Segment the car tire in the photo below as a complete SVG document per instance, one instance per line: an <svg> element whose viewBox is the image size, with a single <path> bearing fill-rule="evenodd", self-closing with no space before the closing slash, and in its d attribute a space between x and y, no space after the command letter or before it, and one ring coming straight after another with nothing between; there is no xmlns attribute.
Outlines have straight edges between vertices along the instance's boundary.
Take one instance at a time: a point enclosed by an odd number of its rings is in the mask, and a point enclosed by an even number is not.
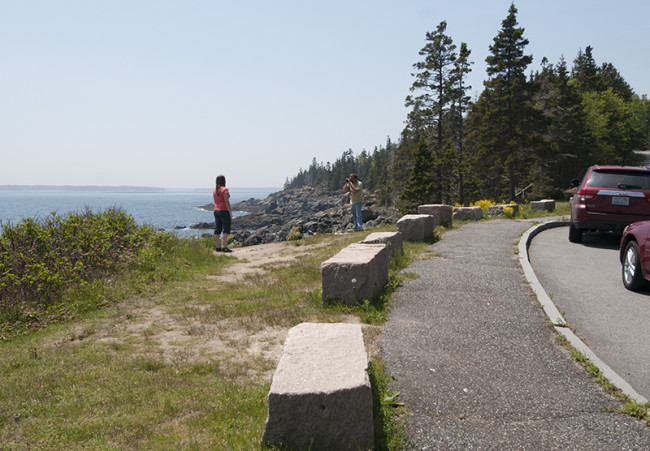
<svg viewBox="0 0 650 451"><path fill-rule="evenodd" d="M622 278L624 286L629 290L636 291L647 289L649 285L648 281L643 277L640 260L640 253L637 241L631 240L626 246L623 256L622 267Z"/></svg>
<svg viewBox="0 0 650 451"><path fill-rule="evenodd" d="M569 241L573 243L580 243L582 240L582 230L578 229L579 228L574 227L573 223L569 223Z"/></svg>

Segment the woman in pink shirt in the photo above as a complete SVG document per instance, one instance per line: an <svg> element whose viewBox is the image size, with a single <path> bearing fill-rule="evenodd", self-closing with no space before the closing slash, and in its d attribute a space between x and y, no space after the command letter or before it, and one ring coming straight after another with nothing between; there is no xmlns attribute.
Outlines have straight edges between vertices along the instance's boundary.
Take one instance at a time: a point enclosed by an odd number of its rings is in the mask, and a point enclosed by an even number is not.
<svg viewBox="0 0 650 451"><path fill-rule="evenodd" d="M232 252L227 246L227 240L231 227L232 214L229 200L230 196L226 184L225 176L219 174L216 178L216 186L213 195L215 205L214 209L215 225L214 236L217 252Z"/></svg>

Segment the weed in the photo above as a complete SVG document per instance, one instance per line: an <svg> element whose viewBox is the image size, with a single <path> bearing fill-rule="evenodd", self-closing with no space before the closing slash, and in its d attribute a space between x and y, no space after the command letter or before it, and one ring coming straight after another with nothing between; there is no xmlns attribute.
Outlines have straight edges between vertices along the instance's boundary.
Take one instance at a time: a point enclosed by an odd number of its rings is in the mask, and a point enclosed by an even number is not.
<svg viewBox="0 0 650 451"><path fill-rule="evenodd" d="M504 206L503 211L507 218L511 219L514 218L515 212L514 208L512 207L505 207Z"/></svg>
<svg viewBox="0 0 650 451"><path fill-rule="evenodd" d="M158 359L152 358L143 358L138 361L138 365L140 369L151 372L160 370L164 368L164 362Z"/></svg>
<svg viewBox="0 0 650 451"><path fill-rule="evenodd" d="M541 217L565 215L570 213L568 202L556 202L556 206L553 211L541 210L533 210L528 202L523 203L519 204L519 212L512 217L515 219L525 219Z"/></svg>
<svg viewBox="0 0 650 451"><path fill-rule="evenodd" d="M587 372L603 389L607 393L613 396L620 401L624 403L624 407L619 411L643 421L650 427L650 416L648 410L650 407L650 403L641 404L632 400L606 378L598 367L591 362L587 357L570 344L570 342L562 335L557 335L555 339L555 343L566 348L570 351L572 359L581 365Z"/></svg>
<svg viewBox="0 0 650 451"><path fill-rule="evenodd" d="M32 345L28 347L29 356L33 359L38 359L38 351L37 347Z"/></svg>
<svg viewBox="0 0 650 451"><path fill-rule="evenodd" d="M373 412L375 428L375 450L399 450L412 449L413 445L409 441L405 429L405 420L406 412L401 403L397 402L399 392L393 392L390 388L390 383L396 380L386 374L384 364L377 357L369 363L369 374L372 388L373 400Z"/></svg>
<svg viewBox="0 0 650 451"><path fill-rule="evenodd" d="M303 237L302 236L299 230L294 226L293 226L288 234L286 238L287 241L295 241L299 240Z"/></svg>
<svg viewBox="0 0 650 451"><path fill-rule="evenodd" d="M487 213L490 206L493 206L498 205L493 201L489 200L485 199L486 200L480 200L470 204L470 207L481 207L484 216L487 216Z"/></svg>

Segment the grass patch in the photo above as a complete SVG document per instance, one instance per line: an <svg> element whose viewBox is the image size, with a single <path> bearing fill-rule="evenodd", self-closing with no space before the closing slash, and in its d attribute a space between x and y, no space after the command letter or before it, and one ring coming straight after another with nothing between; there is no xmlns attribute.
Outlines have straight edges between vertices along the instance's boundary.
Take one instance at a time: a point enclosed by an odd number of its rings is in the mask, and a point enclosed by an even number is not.
<svg viewBox="0 0 650 451"><path fill-rule="evenodd" d="M219 278L239 261L227 255L214 253L212 239L182 240L167 237L162 251L152 249L130 263L130 270L112 274L107 278L72 287L50 311L67 312L19 333L8 334L0 344L0 441L6 448L25 449L259 449L267 411L266 398L286 329L305 321L331 322L350 321L352 316L373 325L384 321L392 292L401 281L399 272L415 258L427 255L426 245L406 243L405 256L398 258L391 269L391 283L378 303L353 310L323 309L320 297L320 263L351 243L359 241L376 229L342 236L316 236L284 244L295 255L284 264L265 267L263 274L252 274L236 284ZM382 429L388 449L402 449L391 443L402 443L404 439L387 418ZM379 326L367 328L377 340ZM69 303L85 306L70 310Z"/></svg>
<svg viewBox="0 0 650 451"><path fill-rule="evenodd" d="M519 204L519 212L512 216L517 219L541 218L551 216L570 216L570 209L569 202L560 202L556 201L555 205L555 209L553 211L539 210L531 210L530 203L526 202Z"/></svg>
<svg viewBox="0 0 650 451"><path fill-rule="evenodd" d="M399 393L391 390L390 385L395 379L386 374L384 364L378 359L374 359L369 366L369 374L372 387L373 403L373 410L375 437L375 450L392 450L396 451L403 450L414 449L406 434L405 428L405 424L407 413L403 406L397 401Z"/></svg>
<svg viewBox="0 0 650 451"><path fill-rule="evenodd" d="M416 277L414 274L402 274L402 271L410 265L416 257L429 256L428 243L418 243L404 242L404 252L397 254L391 260L389 269L388 280L382 291L373 300L365 300L362 304L354 306L350 306L338 303L332 303L324 309L347 314L351 313L359 316L362 323L378 325L384 323L387 319L388 312L393 293L398 289L402 281Z"/></svg>
<svg viewBox="0 0 650 451"><path fill-rule="evenodd" d="M604 391L623 403L624 407L618 412L626 414L643 421L650 427L650 414L649 416L650 403L641 404L633 400L626 395L606 378L598 367L591 362L587 357L570 344L564 335L557 334L555 340L556 344L565 347L571 354L572 359L581 365L589 375L592 378L602 387Z"/></svg>
<svg viewBox="0 0 650 451"><path fill-rule="evenodd" d="M0 420L0 442L10 447L49 449L133 449L137 448L162 449L174 446L222 449L248 449L252 442L248 434L261 434L265 412L263 407L266 387L258 384L234 383L221 377L218 364L170 364L154 356L133 356L136 346L125 346L119 349L97 343L85 343L80 345L40 348L38 357L5 348L0 370L4 380L0 386L4 418Z"/></svg>

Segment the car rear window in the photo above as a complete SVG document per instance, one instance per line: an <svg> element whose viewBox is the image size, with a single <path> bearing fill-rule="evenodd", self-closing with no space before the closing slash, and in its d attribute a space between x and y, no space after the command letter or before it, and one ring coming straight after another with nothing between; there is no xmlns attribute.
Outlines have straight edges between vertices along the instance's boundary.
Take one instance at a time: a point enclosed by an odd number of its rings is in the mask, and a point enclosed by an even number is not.
<svg viewBox="0 0 650 451"><path fill-rule="evenodd" d="M586 186L593 187L620 189L650 189L650 172L630 171L594 170L591 175Z"/></svg>

